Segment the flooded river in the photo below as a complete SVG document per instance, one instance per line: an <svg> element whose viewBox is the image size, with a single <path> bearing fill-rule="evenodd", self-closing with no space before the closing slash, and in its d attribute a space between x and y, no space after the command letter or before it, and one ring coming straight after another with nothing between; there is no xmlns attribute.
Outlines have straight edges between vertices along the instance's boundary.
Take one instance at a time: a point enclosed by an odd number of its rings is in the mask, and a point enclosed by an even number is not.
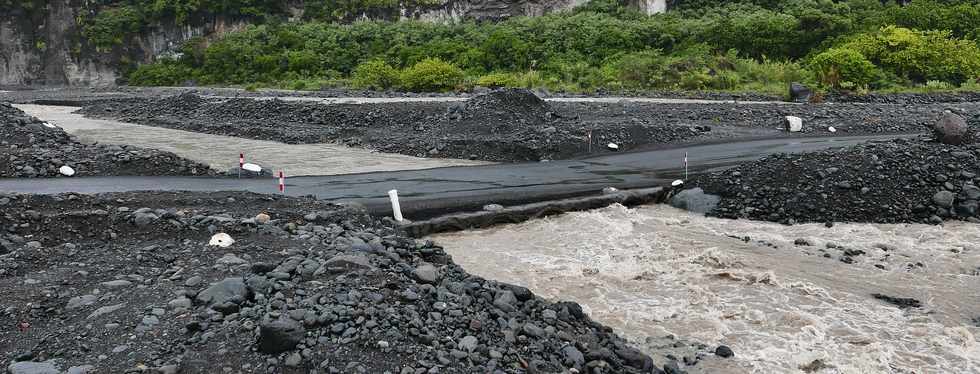
<svg viewBox="0 0 980 374"><path fill-rule="evenodd" d="M486 164L482 162L447 159L427 159L395 154L373 152L369 150L333 144L318 144L288 145L282 143L200 133L131 124L116 121L90 119L73 112L81 108L58 106L28 105L14 105L27 113L64 129L84 142L127 145L164 150L210 165L217 170L224 171L238 166L239 152L245 152L248 161L262 166L285 170L288 175L328 175L400 170L410 170L450 166Z"/></svg>
<svg viewBox="0 0 980 374"><path fill-rule="evenodd" d="M727 361L712 356L688 370L694 372L799 373L980 373L980 238L980 225L956 222L942 226L849 224L785 226L767 223L706 218L664 206L652 206L633 209L616 206L593 211L573 213L519 224L434 236L467 271L489 278L524 285L546 298L578 301L594 317L653 353L652 341L669 334L710 345L728 344L736 355ZM872 293L918 299L922 307L902 309L872 297Z"/></svg>

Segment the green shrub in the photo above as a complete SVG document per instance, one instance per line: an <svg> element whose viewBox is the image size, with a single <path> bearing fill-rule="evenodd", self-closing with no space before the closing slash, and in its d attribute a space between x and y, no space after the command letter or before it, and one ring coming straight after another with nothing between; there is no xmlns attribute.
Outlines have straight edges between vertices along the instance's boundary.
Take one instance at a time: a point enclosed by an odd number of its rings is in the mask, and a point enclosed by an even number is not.
<svg viewBox="0 0 980 374"><path fill-rule="evenodd" d="M176 62L173 60L165 59L157 62L157 63L139 66L128 75L128 84L135 86L179 86L194 78L194 73L192 69Z"/></svg>
<svg viewBox="0 0 980 374"><path fill-rule="evenodd" d="M361 64L356 67L352 75L352 82L355 87L360 88L383 90L389 89L399 84L399 71L383 60L375 59Z"/></svg>
<svg viewBox="0 0 980 374"><path fill-rule="evenodd" d="M827 87L840 88L866 87L879 78L880 74L879 69L861 53L847 48L833 48L815 56L811 61L810 66L820 82Z"/></svg>
<svg viewBox="0 0 980 374"><path fill-rule="evenodd" d="M973 41L953 38L950 31L920 31L892 26L888 26L876 32L859 35L843 45L844 48L856 51L881 68L892 72L900 77L921 83L931 80L937 80L958 84L980 75L980 47Z"/></svg>
<svg viewBox="0 0 980 374"><path fill-rule="evenodd" d="M964 1L953 3L947 1L925 0L916 0L905 6L888 8L885 16L887 23L911 29L928 30L948 30L955 36L961 38L972 38L980 35L980 3Z"/></svg>
<svg viewBox="0 0 980 374"><path fill-rule="evenodd" d="M927 91L947 91L953 88L954 86L947 82L939 81L935 80L927 81L924 87Z"/></svg>
<svg viewBox="0 0 980 374"><path fill-rule="evenodd" d="M515 87L519 86L517 77L509 73L492 73L479 77L475 83L479 86L491 88L506 87Z"/></svg>
<svg viewBox="0 0 980 374"><path fill-rule="evenodd" d="M750 56L758 58L765 56L777 58L787 56L793 56L806 49L795 44L798 36L795 31L799 26L799 19L791 15L764 9L758 9L751 11L737 11L719 20L710 33L713 43L724 50L735 49Z"/></svg>
<svg viewBox="0 0 980 374"><path fill-rule="evenodd" d="M427 58L410 67L403 70L401 74L401 85L405 90L419 92L436 92L447 91L455 88L463 81L464 73L461 69L450 63L444 61L438 58Z"/></svg>
<svg viewBox="0 0 980 374"><path fill-rule="evenodd" d="M967 80L960 85L960 89L966 91L975 91L980 92L980 78L975 78Z"/></svg>
<svg viewBox="0 0 980 374"><path fill-rule="evenodd" d="M122 7L104 9L82 26L81 31L82 35L99 49L108 49L123 42L125 37L139 32L143 24L144 20L142 14L135 8L131 6L120 6Z"/></svg>
<svg viewBox="0 0 980 374"><path fill-rule="evenodd" d="M665 62L665 58L660 50L647 50L647 51L628 53L617 56L606 64L606 69L623 87L637 89L644 89L658 87L663 83L663 70L666 66Z"/></svg>

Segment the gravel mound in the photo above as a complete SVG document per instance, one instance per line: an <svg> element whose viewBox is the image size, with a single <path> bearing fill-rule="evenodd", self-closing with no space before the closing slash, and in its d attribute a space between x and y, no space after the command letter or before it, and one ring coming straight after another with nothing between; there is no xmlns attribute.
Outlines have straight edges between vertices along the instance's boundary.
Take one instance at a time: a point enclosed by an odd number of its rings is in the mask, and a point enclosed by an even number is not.
<svg viewBox="0 0 980 374"><path fill-rule="evenodd" d="M949 145L918 139L907 139L882 142L874 142L848 148L813 153L776 155L724 171L698 176L689 185L703 188L706 192L720 195L722 199L719 206L709 214L727 218L746 218L791 224L806 222L861 222L894 223L905 222L938 223L950 219L978 222L980 194L980 145Z"/></svg>
<svg viewBox="0 0 980 374"><path fill-rule="evenodd" d="M0 159L5 161L0 167L0 177L53 177L63 175L58 171L67 165L78 176L111 175L198 175L215 174L208 166L182 158L169 152L126 146L82 144L61 129L45 123L5 103L0 103Z"/></svg>
<svg viewBox="0 0 980 374"><path fill-rule="evenodd" d="M439 246L403 236L386 221L374 219L359 211L310 199L235 193L146 192L94 195L0 195L0 287L4 288L0 317L10 328L0 329L0 367L47 365L62 369L90 365L98 372L219 373L223 372L352 373L558 373L573 370L592 373L652 373L659 367L692 364L712 350L699 344L683 362L654 362L603 326L591 320L577 303L544 301L523 287L483 279L466 273ZM206 247L213 233L227 233L235 242L229 248Z"/></svg>
<svg viewBox="0 0 980 374"><path fill-rule="evenodd" d="M477 95L467 100L458 113L451 113L450 116L461 116L469 118L476 118L498 122L519 122L524 125L540 125L547 122L554 117L549 104L529 90L525 89L510 89L504 88Z"/></svg>

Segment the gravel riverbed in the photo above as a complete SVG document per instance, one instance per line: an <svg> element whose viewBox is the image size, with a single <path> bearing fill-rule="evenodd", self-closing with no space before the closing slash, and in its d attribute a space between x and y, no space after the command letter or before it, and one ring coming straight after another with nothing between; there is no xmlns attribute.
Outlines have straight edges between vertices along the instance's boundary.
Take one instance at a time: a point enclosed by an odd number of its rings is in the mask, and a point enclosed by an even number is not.
<svg viewBox="0 0 980 374"><path fill-rule="evenodd" d="M172 153L150 149L121 145L83 144L56 126L39 120L6 103L0 103L0 158L3 162L0 167L0 177L48 177L65 176L66 167L70 168L69 174L78 176L97 175L212 175L217 173L206 165L180 157Z"/></svg>
<svg viewBox="0 0 980 374"><path fill-rule="evenodd" d="M453 102L401 102L346 104L325 104L313 102L238 98L208 98L189 93L161 98L132 98L107 101L85 107L82 112L88 116L214 134L280 141L295 144L332 142L421 157L439 157L511 162L561 159L609 152L608 143L616 144L618 152L672 144L740 138L815 135L849 135L883 133L920 133L946 108L961 113L979 113L980 104L970 102L917 105L849 103L815 104L755 103L659 103L630 101L608 102L546 102L528 90L496 90ZM802 131L793 133L782 130L785 116L799 116L803 121Z"/></svg>
<svg viewBox="0 0 980 374"><path fill-rule="evenodd" d="M715 354L716 347L675 342L670 349L687 346L685 356L656 362L605 327L591 320L577 303L545 301L524 287L497 282L466 273L438 245L401 236L389 221L374 219L358 210L309 199L234 193L143 192L94 195L0 195L0 285L5 291L0 304L0 320L7 327L0 332L0 364L13 373L84 372L214 373L218 372L351 373L557 373L574 371L594 373L655 373L695 364L700 358ZM216 233L226 233L235 242L226 248L207 245Z"/></svg>
<svg viewBox="0 0 980 374"><path fill-rule="evenodd" d="M945 220L961 220L980 223L980 144L949 145L924 137L919 139L902 139L861 144L853 147L801 154L779 154L722 171L697 176L688 184L721 197L720 203L708 214L725 218L745 218L790 224L810 222L824 222L831 226L834 222L912 223L940 224Z"/></svg>

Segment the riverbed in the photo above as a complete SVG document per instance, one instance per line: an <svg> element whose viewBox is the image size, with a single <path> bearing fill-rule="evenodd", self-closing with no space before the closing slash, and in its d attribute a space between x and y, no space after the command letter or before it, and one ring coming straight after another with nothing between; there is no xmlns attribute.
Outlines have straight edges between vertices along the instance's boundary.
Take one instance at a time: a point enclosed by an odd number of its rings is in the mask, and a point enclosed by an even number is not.
<svg viewBox="0 0 980 374"><path fill-rule="evenodd" d="M152 148L172 152L180 156L207 164L220 171L226 171L238 167L239 153L245 153L246 161L275 170L283 170L291 176L308 175L331 175L386 171L427 169L439 167L486 164L485 162L439 158L420 158L397 154L381 153L362 148L356 148L335 144L307 144L297 145L268 141L193 132L157 127L146 126L110 120L91 119L75 113L78 107L17 104L16 107L33 116L62 128L82 141Z"/></svg>

